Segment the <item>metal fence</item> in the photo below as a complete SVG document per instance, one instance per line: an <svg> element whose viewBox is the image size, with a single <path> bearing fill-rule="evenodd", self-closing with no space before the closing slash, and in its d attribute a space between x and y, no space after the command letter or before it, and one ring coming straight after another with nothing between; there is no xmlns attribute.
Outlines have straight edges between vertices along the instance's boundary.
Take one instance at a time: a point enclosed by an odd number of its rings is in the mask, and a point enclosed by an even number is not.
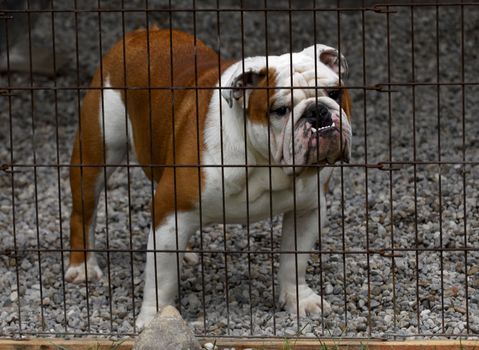
<svg viewBox="0 0 479 350"><path fill-rule="evenodd" d="M68 266L71 199L69 184L70 157L75 131L79 123L82 98L87 91L97 89L102 94L112 88L90 86L90 80L105 53L131 30L152 25L189 32L227 59L279 55L320 43L334 47L348 59L350 73L339 90L347 88L352 98L352 151L350 163L313 165L319 185L323 169L336 168L327 196L328 222L321 231L317 222L317 242L313 250L288 251L280 248L282 216L273 215L273 196L269 197L267 218L258 222L249 217L251 200L256 194L254 186L246 186L245 202L246 224L228 225L228 208L223 177L220 181L222 219L216 225L206 225L200 211L205 210L199 195L200 229L191 238L191 249L199 255L199 264L178 267L178 309L197 335L212 337L281 337L384 338L476 336L479 332L479 120L478 24L479 6L475 1L426 2L312 1L194 1L30 1L22 8L11 9L7 0L0 11L1 56L0 95L0 242L1 336L137 335L135 323L143 298L144 271L155 184L145 177L130 148L123 163L72 165L85 171L95 166L104 170L118 167L98 201L95 248L73 249L80 254L95 251L104 276L99 282L69 283L64 278ZM278 268L280 255L295 254L296 275L298 256L309 255L306 282L332 307L315 315L301 316L285 311L279 303ZM211 167L248 169L269 168L267 184L278 164L230 164L226 158L221 164L150 164L147 168L198 169L191 181L201 185L200 169ZM174 93L186 87L172 85L163 88ZM177 263L186 250L175 247ZM190 126L198 128L198 111ZM124 94L136 89L125 84ZM237 146L246 153L248 142ZM277 86L263 86L267 90L277 91ZM199 145L199 132L191 142ZM318 188L310 196L320 199ZM283 86L292 91L303 87ZM159 88L147 86L149 93Z"/></svg>

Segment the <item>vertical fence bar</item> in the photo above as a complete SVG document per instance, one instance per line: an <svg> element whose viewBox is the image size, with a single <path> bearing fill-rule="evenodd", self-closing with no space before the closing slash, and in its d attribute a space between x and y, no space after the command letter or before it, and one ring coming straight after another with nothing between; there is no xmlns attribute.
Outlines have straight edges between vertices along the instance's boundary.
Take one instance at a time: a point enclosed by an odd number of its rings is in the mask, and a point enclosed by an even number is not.
<svg viewBox="0 0 479 350"><path fill-rule="evenodd" d="M35 138L36 134L35 113L34 90L30 89L31 109L31 120L32 142L33 163L34 187L35 218L38 266L40 293L40 301L41 327L42 331L45 331L45 326L44 309L42 301L43 299L42 266L41 253L40 227L39 218L38 195L38 177L36 163L37 165L36 143ZM29 75L30 87L34 87L33 70L32 42L31 7L30 0L27 0L27 19L28 41L29 69Z"/></svg>
<svg viewBox="0 0 479 350"><path fill-rule="evenodd" d="M178 292L179 308L179 312L181 312L181 272L180 265L181 267L180 255L178 251L179 247L178 216L177 170L175 165L177 161L176 146L176 135L175 126L176 106L175 102L174 61L173 37L172 14L172 1L168 1L169 36L170 66L170 86L172 126L172 141L173 165L173 180L174 202L175 238L176 255ZM158 302L158 284L156 260L156 251L155 254L155 285L157 301L157 308L159 307ZM156 233L153 234L155 250L156 250Z"/></svg>
<svg viewBox="0 0 479 350"><path fill-rule="evenodd" d="M440 36L439 25L439 9L438 0L436 0L435 12L436 18L436 69L437 97L437 150L438 162L441 162L442 158L441 151L441 106L440 95L441 91L440 82L440 49L439 40ZM444 249L443 240L442 205L442 167L440 163L438 166L439 171L438 176L439 222L440 244L439 248L440 260L440 270L441 292L441 313L442 331L445 332L444 291L444 256L443 247Z"/></svg>
<svg viewBox="0 0 479 350"><path fill-rule="evenodd" d="M343 290L344 312L344 328L347 332L348 327L347 306L347 271L346 248L345 219L345 213L344 208L345 204L344 187L344 167L340 165L340 176L341 198L341 224L342 256L343 267L342 271L343 277ZM343 85L341 78L342 71L341 56L341 38L340 34L341 30L340 19L340 0L337 0L336 5L337 34L338 54L340 60L338 65L339 87ZM342 108L339 108L339 118L340 140L340 148L342 151L344 143L343 134ZM339 164L343 165L342 159Z"/></svg>
<svg viewBox="0 0 479 350"><path fill-rule="evenodd" d="M367 300L368 308L368 336L372 335L371 301L371 288L370 247L369 224L369 174L368 169L365 165L364 169L365 177L364 181L365 191L365 218L366 240L366 264L368 298ZM362 65L362 78L363 86L367 86L368 83L366 71L367 67L366 54L366 33L365 14L365 10L361 9L361 20L362 28L361 32L362 44L362 56L363 60ZM364 137L363 141L364 147L364 163L368 165L368 141L367 137L368 133L367 110L367 90L363 89L363 117ZM362 0L362 6L365 7L365 0Z"/></svg>
<svg viewBox="0 0 479 350"><path fill-rule="evenodd" d="M320 251L318 255L318 260L320 267L320 272L319 276L320 282L321 310L321 336L324 336L325 332L324 313L324 284L322 252L322 222L321 211L322 207L321 200L321 191L326 191L326 188L321 189L321 170L318 166L316 170L317 198L318 208L317 207L318 215L318 250ZM318 89L318 56L319 58L317 47L318 42L317 35L317 21L316 0L312 0L313 12L313 28L314 58L314 65L315 77L314 81L315 91L315 101L316 107L318 110L318 96L319 98ZM317 156L317 161L319 164L319 143L317 138L316 148Z"/></svg>
<svg viewBox="0 0 479 350"><path fill-rule="evenodd" d="M216 33L217 37L217 47L218 59L217 63L218 67L218 90L219 110L220 114L219 118L220 126L220 156L221 172L222 214L223 248L224 252L225 276L225 288L226 318L227 334L230 335L230 311L229 288L228 265L228 261L226 227L226 209L225 186L225 181L224 174L225 176L224 159L224 147L223 143L224 139L223 130L223 109L222 86L221 77L222 73L221 54L221 49L220 10L220 1L216 0L216 13L217 29Z"/></svg>
<svg viewBox="0 0 479 350"><path fill-rule="evenodd" d="M464 256L465 276L464 280L465 288L466 322L466 330L467 334L470 334L470 327L469 292L468 259L468 241L467 218L466 175L466 167L463 163L462 170L463 204L463 211L464 243ZM466 107L465 78L465 40L464 17L464 4L460 6L461 35L461 95L462 131L462 161L466 163L466 127L465 123L466 115Z"/></svg>
<svg viewBox="0 0 479 350"><path fill-rule="evenodd" d="M128 214L129 251L130 259L130 273L132 297L132 310L135 310L134 272L133 257L133 243L132 218L131 207L132 209L131 190L130 158L130 135L128 115L128 95L129 87L128 78L126 42L125 4L125 0L121 0L121 16L122 38L123 71L123 76L124 86L123 90L124 94L125 131L126 135L125 145L126 149L126 159L127 181L127 192ZM136 316L133 317L134 327L134 332L136 332Z"/></svg>
<svg viewBox="0 0 479 350"><path fill-rule="evenodd" d="M412 117L413 139L413 159L414 163L413 165L414 187L414 217L415 251L415 264L416 286L415 290L416 294L416 310L417 330L419 335L421 333L420 320L421 320L420 313L420 303L419 282L420 278L419 273L419 249L418 214L418 204L417 171L417 167L416 163L417 159L417 142L416 119L416 84L411 85L412 101ZM414 83L416 82L415 33L414 18L414 6L410 6L410 19L411 41L411 81Z"/></svg>
<svg viewBox="0 0 479 350"><path fill-rule="evenodd" d="M300 329L299 302L299 291L298 258L298 250L297 219L296 184L295 150L294 139L294 128L291 128L292 150L292 166L293 172L292 176L293 178L292 182L293 186L293 223L294 245L295 280L296 304L296 312L297 332L299 335ZM293 33L292 28L292 0L288 0L288 13L289 35L289 53L290 84L291 104L291 122L294 126L294 82L293 77L294 73L293 66L293 41L292 37ZM282 235L287 234L283 229Z"/></svg>
<svg viewBox="0 0 479 350"><path fill-rule="evenodd" d="M102 11L97 11L98 21L99 62L100 84L101 121L102 132L103 162L103 169L104 191L105 213L105 222L107 266L108 292L109 298L110 326L110 331L113 332L113 299L112 288L111 273L110 236L108 214L108 188L107 183L108 177L106 140L105 137L106 132L105 119L104 83L103 51L102 36ZM97 6L98 10L101 10L101 0L97 0Z"/></svg>
<svg viewBox="0 0 479 350"><path fill-rule="evenodd" d="M194 59L194 80L196 88L195 89L195 103L196 125L196 137L197 155L198 185L199 203L198 207L199 209L200 243L200 250L202 290L202 297L203 313L204 317L203 321L204 331L204 335L207 335L207 322L206 301L205 280L204 249L203 223L202 196L202 161L200 149L200 132L199 109L199 97L198 84L199 80L198 71L197 42L197 35L196 0L193 0L192 4L193 4L192 12L193 16L193 37L195 50Z"/></svg>
<svg viewBox="0 0 479 350"><path fill-rule="evenodd" d="M56 161L58 204L59 226L60 236L59 234L60 241L61 273L63 304L63 309L64 331L68 332L68 326L66 308L66 302L65 298L66 294L65 271L64 260L65 256L64 247L62 206L61 202L62 196L61 183L60 160L59 129L58 95L57 89L53 90L54 96L54 105L55 127L56 160ZM55 73L57 69L56 54L56 47L55 24L54 0L50 0L51 18L51 23L50 23L52 34L52 60L53 70ZM57 77L55 76L53 80L53 84L54 88L58 87Z"/></svg>
<svg viewBox="0 0 479 350"><path fill-rule="evenodd" d="M274 245L274 241L273 218L274 214L273 207L272 184L272 169L269 165L268 170L269 200L270 245L271 255L270 254L271 272L271 282L273 306L272 314L273 326L273 334L277 335L276 322L276 311L277 313L275 281L274 256L273 251L275 250ZM268 19L268 1L264 0L263 4L264 6L265 38L266 73L267 72L266 76L267 96L267 105L270 109L270 95L272 86L270 86L271 82L269 78L269 42ZM268 121L268 165L272 164L271 151L271 125Z"/></svg>
<svg viewBox="0 0 479 350"><path fill-rule="evenodd" d="M243 131L245 140L244 143L244 153L245 165L244 169L245 173L246 205L246 220L247 236L248 278L248 286L250 309L249 307L250 317L250 334L253 335L253 319L252 296L251 260L251 234L250 230L249 189L248 166L247 127L247 117L246 112L247 110L246 99L244 96L243 101ZM243 0L240 0L240 8L241 30L241 61L242 74L244 77L245 71L245 52L244 41L245 37L244 32L244 5ZM246 89L242 92L246 95Z"/></svg>
<svg viewBox="0 0 479 350"><path fill-rule="evenodd" d="M397 306L396 283L396 271L394 253L395 242L394 233L394 213L393 190L393 171L389 169L389 183L390 225L391 258L392 286L393 299L394 329L395 333L397 330ZM391 81L391 44L390 21L390 6L386 4L387 49L387 80L389 84ZM388 95L388 159L391 163L393 161L392 148L392 100L391 89L389 88L387 93Z"/></svg>
<svg viewBox="0 0 479 350"><path fill-rule="evenodd" d="M80 73L79 50L79 41L78 16L79 12L77 0L74 0L74 18L75 40L75 49L76 87L76 96L78 120L79 156L80 154L80 190L81 194L82 228L83 250L84 259L85 283L86 298L87 320L87 331L91 332L90 318L89 287L88 271L87 256L89 249L86 242L86 236L87 236L85 224L85 195L84 180L85 176L84 172L83 151L83 139L81 109L81 94ZM72 249L69 253L72 254Z"/></svg>
<svg viewBox="0 0 479 350"><path fill-rule="evenodd" d="M15 269L17 294L17 298L16 302L17 306L18 324L18 333L21 337L23 335L22 324L22 316L20 292L20 281L19 258L19 251L17 239L16 201L15 198L15 172L11 170L10 175L11 201L12 205L12 229L14 249ZM7 85L9 89L8 100L9 137L10 155L10 163L14 165L14 159L13 120L12 101L12 97L10 88L12 87L10 61L10 50L9 27L6 17L3 21L5 32L6 48L5 52L6 58L6 65L7 69L6 74Z"/></svg>

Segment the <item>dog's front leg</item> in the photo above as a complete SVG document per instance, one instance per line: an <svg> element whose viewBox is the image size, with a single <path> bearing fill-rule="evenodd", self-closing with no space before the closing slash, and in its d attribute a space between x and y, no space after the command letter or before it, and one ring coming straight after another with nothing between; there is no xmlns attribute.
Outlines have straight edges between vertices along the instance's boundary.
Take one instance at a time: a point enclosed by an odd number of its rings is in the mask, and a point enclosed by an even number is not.
<svg viewBox="0 0 479 350"><path fill-rule="evenodd" d="M168 216L157 226L155 230L150 230L147 248L148 250L145 271L145 282L143 300L141 311L136 321L136 325L138 329L143 329L146 324L155 316L158 307L165 305L174 305L175 300L178 290L178 271L181 266L184 254L176 251L184 251L191 236L198 229L198 214L193 212L178 212L176 219L174 212Z"/></svg>
<svg viewBox="0 0 479 350"><path fill-rule="evenodd" d="M323 307L323 313L328 314L330 311L330 305L311 289L306 283L305 275L309 253L297 254L297 262L294 254L281 254L280 261L279 277L280 289L280 302L286 310L293 313L297 313L301 316L308 314L313 314L320 313ZM318 220L319 208L296 213L296 234L295 231L294 218L295 214L291 211L284 214L281 247L281 251L311 251L318 236ZM320 218L325 218L325 204L321 209L323 212ZM295 234L296 236L297 245L295 248Z"/></svg>

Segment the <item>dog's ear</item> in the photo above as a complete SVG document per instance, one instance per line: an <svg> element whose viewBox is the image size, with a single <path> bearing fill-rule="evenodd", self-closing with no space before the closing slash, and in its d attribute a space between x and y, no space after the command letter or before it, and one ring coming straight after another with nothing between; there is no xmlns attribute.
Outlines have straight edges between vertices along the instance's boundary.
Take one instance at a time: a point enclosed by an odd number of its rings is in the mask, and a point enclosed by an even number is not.
<svg viewBox="0 0 479 350"><path fill-rule="evenodd" d="M334 48L322 44L318 44L309 47L303 50L303 53L315 58L315 54L318 60L333 70L337 74L343 76L347 76L349 70L346 58L341 54Z"/></svg>
<svg viewBox="0 0 479 350"><path fill-rule="evenodd" d="M319 55L320 61L331 68L335 73L347 76L349 70L348 65L346 59L343 55L339 55L338 51L335 49L329 49L322 51Z"/></svg>
<svg viewBox="0 0 479 350"><path fill-rule="evenodd" d="M249 88L257 86L260 81L265 77L266 73L264 57L256 57L254 58L249 58L244 60L244 63L241 61L236 64L236 68L227 82L222 86L226 87L220 92L227 102L230 108L233 107L233 102L236 101L242 109L244 105L248 106L248 98L251 92Z"/></svg>

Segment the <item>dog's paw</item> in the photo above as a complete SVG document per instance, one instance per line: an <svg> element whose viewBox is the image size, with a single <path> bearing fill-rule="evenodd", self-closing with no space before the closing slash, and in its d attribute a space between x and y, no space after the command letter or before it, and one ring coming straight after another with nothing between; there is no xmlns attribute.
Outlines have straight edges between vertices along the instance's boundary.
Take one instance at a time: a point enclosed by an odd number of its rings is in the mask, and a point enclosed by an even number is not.
<svg viewBox="0 0 479 350"><path fill-rule="evenodd" d="M281 288L280 297L280 304L288 311L295 314L297 313L301 316L324 313L322 314L326 316L331 313L331 307L329 303L324 300L305 284L298 286L299 305L297 304L296 291L296 285L289 285Z"/></svg>
<svg viewBox="0 0 479 350"><path fill-rule="evenodd" d="M85 265L82 263L78 265L70 265L67 269L65 273L65 279L67 282L74 283L78 284L79 283L85 282L86 278L85 269ZM88 281L91 282L95 282L101 280L103 274L96 260L95 256L90 256L87 261L87 265Z"/></svg>
<svg viewBox="0 0 479 350"><path fill-rule="evenodd" d="M191 266L197 265L199 262L199 257L197 253L190 251L188 252L186 252L183 257L183 261L186 265Z"/></svg>
<svg viewBox="0 0 479 350"><path fill-rule="evenodd" d="M157 311L155 306L152 307L142 306L140 313L137 317L136 320L135 324L138 332L144 329L151 321L154 317L156 315Z"/></svg>

